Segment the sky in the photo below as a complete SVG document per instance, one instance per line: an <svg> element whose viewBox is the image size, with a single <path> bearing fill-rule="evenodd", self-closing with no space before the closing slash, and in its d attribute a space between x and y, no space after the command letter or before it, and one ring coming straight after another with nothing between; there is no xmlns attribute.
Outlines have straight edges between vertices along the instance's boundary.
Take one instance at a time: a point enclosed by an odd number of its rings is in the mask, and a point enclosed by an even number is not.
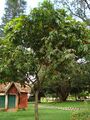
<svg viewBox="0 0 90 120"><path fill-rule="evenodd" d="M43 0L26 0L27 2L27 8L28 6L27 13L31 7L32 8L33 8L37 6L39 2L43 2ZM4 12L5 2L5 0L0 0L0 24L1 22L1 18Z"/></svg>

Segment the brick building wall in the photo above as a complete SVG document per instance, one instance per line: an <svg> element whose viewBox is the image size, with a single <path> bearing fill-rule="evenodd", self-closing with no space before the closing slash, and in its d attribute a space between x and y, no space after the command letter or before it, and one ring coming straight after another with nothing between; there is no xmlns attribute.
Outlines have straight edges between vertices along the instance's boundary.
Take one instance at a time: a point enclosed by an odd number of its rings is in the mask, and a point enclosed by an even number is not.
<svg viewBox="0 0 90 120"><path fill-rule="evenodd" d="M0 92L1 97L0 100L1 100L3 105L0 107L0 108L4 107L2 108L6 110L11 110L12 109L17 110L18 108L23 109L27 108L28 104L28 93L25 88L23 88L19 85L17 86L13 83L11 84L8 86L7 85L5 89L5 85L3 85L5 84L1 85L0 89L1 88L0 90L1 94ZM5 92L6 90L6 94ZM4 95L4 99L3 97Z"/></svg>
<svg viewBox="0 0 90 120"><path fill-rule="evenodd" d="M27 108L28 104L28 98L27 93L21 93L19 96L19 108Z"/></svg>

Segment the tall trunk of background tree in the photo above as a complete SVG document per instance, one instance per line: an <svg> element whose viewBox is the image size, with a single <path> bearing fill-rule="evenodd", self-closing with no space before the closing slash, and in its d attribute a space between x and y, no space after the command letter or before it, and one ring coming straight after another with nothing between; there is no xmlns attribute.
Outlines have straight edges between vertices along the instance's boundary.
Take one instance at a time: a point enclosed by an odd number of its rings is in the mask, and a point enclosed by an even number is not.
<svg viewBox="0 0 90 120"><path fill-rule="evenodd" d="M39 104L41 101L41 97L45 97L43 90L40 90L38 94L38 100Z"/></svg>
<svg viewBox="0 0 90 120"><path fill-rule="evenodd" d="M36 90L35 93L35 120L39 120L39 116L38 109L38 98L39 90Z"/></svg>
<svg viewBox="0 0 90 120"><path fill-rule="evenodd" d="M62 102L66 101L67 98L70 92L70 87L71 89L70 85L64 86L63 85L59 87L58 90L58 96L60 100L60 102Z"/></svg>
<svg viewBox="0 0 90 120"><path fill-rule="evenodd" d="M66 101L67 98L69 94L69 92L63 92L61 93L60 91L59 96L60 102L62 102Z"/></svg>

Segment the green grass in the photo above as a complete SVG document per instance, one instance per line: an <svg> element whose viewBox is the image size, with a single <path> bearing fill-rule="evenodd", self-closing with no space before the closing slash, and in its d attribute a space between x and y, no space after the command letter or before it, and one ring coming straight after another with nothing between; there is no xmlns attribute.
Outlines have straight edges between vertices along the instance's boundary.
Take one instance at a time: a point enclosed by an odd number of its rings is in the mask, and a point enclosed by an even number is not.
<svg viewBox="0 0 90 120"><path fill-rule="evenodd" d="M55 109L44 108L40 108L39 111L39 116L40 120L70 120L71 114L72 116L72 111L67 111ZM20 110L16 112L0 112L0 120L34 120L34 105L31 103L30 102L28 109L26 110ZM49 103L39 104L44 106L45 105L49 106L47 105L55 106L68 107L75 106L79 107L81 105L82 107L83 103L71 102L67 102L63 103Z"/></svg>
<svg viewBox="0 0 90 120"><path fill-rule="evenodd" d="M0 112L0 120L34 120L34 115L33 106L32 105L28 106L31 107L27 109L29 110L20 110L16 112Z"/></svg>
<svg viewBox="0 0 90 120"><path fill-rule="evenodd" d="M56 110L52 110L48 109L50 110L46 109L47 110L43 109L44 110L41 110L40 114L41 112L40 116L40 120L70 120L71 114L73 112L68 111L58 110L54 109Z"/></svg>

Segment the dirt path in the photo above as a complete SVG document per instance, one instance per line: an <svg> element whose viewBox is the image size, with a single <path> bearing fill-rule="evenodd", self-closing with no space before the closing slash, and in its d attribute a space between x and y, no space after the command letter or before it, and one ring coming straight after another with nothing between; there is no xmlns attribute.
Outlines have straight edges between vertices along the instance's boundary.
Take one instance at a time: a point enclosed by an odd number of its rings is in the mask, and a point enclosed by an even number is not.
<svg viewBox="0 0 90 120"><path fill-rule="evenodd" d="M76 111L76 110L80 110L80 108L70 107L59 107L51 106L43 105L39 105L40 108L51 109L52 109L65 110Z"/></svg>

